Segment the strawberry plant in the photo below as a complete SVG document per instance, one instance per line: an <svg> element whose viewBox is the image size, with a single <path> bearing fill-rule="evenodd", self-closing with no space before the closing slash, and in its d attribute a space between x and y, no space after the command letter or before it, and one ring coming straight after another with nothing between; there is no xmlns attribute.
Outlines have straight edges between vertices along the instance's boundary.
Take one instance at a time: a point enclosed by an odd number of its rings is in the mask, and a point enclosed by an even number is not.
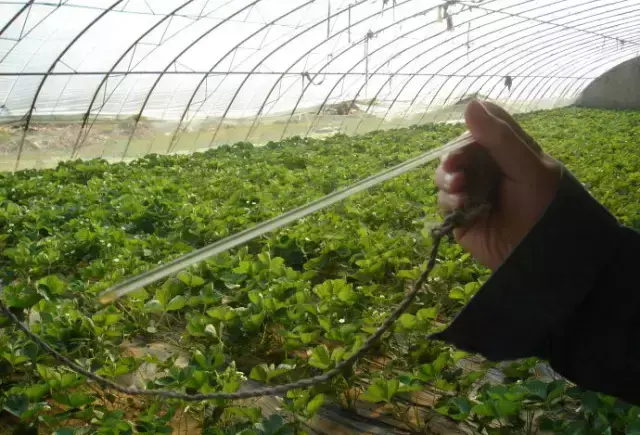
<svg viewBox="0 0 640 435"><path fill-rule="evenodd" d="M101 160L64 162L54 169L0 174L0 276L7 305L55 348L84 367L120 383L192 393L238 390L248 380L268 385L279 384L328 371L353 353L386 317L421 271L431 245L427 230L437 215L434 163L387 182L242 247L210 259L163 282L144 288L110 306L100 306L95 295L121 280L237 232L444 143L464 131L464 125L427 125L353 136L337 135L322 141L295 137L261 147L241 143L187 156L150 155L127 164L110 164ZM447 324L474 295L490 274L453 243L443 244L438 264L424 291L370 355L326 385L288 392L281 400L281 415L264 415L252 403L224 401L197 403L126 397L102 390L59 364L0 316L0 428L63 434L123 434L178 431L184 419L196 420L203 434L299 434L324 404L331 402L354 408L360 400L386 405L415 432L425 429L426 420L408 419L407 395L428 389L436 394L433 411L479 433L639 433L640 410L605 396L577 389L563 380L540 378L536 359L500 366L505 381L498 386L488 381L488 364L463 370L467 355L423 337ZM640 113L568 108L517 116L525 128L553 155L563 161L623 223L640 230L640 153Z"/></svg>

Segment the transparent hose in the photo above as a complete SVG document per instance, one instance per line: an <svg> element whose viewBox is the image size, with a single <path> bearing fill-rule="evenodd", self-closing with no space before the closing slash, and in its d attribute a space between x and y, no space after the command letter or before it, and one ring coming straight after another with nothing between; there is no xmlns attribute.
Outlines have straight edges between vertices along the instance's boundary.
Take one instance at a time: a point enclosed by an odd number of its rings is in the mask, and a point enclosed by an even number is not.
<svg viewBox="0 0 640 435"><path fill-rule="evenodd" d="M256 225L212 244L187 254L172 261L126 280L104 291L99 297L99 301L103 304L108 304L132 292L158 281L205 260L263 235L332 205L337 202L398 176L441 157L447 153L471 144L473 139L468 131L457 138L438 148L428 151L421 155L343 188L314 201Z"/></svg>

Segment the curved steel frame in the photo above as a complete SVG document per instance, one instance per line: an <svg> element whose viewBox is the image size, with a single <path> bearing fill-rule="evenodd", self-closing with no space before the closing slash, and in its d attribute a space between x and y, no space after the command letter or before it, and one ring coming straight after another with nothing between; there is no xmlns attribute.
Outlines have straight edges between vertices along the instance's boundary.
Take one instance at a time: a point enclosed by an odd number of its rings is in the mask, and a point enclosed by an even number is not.
<svg viewBox="0 0 640 435"><path fill-rule="evenodd" d="M346 9L337 12L320 21L315 24L308 27L296 35L277 47L263 58L259 63L255 65L251 72L253 72L268 59L274 54L281 50L288 44L311 30L344 13L348 13L352 8L363 4L367 2L367 0L361 0L354 4L351 9ZM209 143L209 147L211 147L216 138L221 125L231 108L237 97L248 80L251 75L247 75L241 84L236 90L233 96L220 120L212 138ZM322 43L318 44L297 59L294 63L295 65L314 50L337 36L345 30L342 31L328 37ZM366 17L354 24L350 24L349 28L368 20L375 16L380 15L381 11L379 11ZM405 4L410 2L413 0L407 0L400 4Z"/></svg>
<svg viewBox="0 0 640 435"><path fill-rule="evenodd" d="M251 126L244 140L248 140L254 131L259 117L265 108L270 97L289 71L303 58L320 46L328 41L324 41L314 47L290 65L287 69L275 82L265 98L253 120ZM321 74L327 75L322 71L345 54L357 47L360 42L368 43L369 35L366 35L364 38L344 49L336 55L332 55L329 61L324 64L318 71L314 72L314 78ZM430 7L422 11L413 14L393 23L394 24L379 29L376 33L385 31L405 21L416 18L425 14L429 11L438 8L437 7ZM311 80L305 85L303 80L303 90L292 110L281 136L282 139L299 104L307 89L314 84ZM397 37L392 41L384 45L386 46L397 42L399 38ZM350 22L348 27L341 32L350 31L352 26ZM372 15L384 15L385 8L378 14ZM411 33L419 29L426 27L426 25L405 34ZM350 69L348 73L338 74L343 76L352 72ZM352 25L360 24L363 21L359 21ZM394 8L399 5L394 3L392 7ZM364 75L370 75L366 71ZM400 5L407 3L403 1ZM292 88L290 86L285 92ZM364 20L369 20L370 16ZM369 56L374 52L370 52Z"/></svg>
<svg viewBox="0 0 640 435"><path fill-rule="evenodd" d="M420 26L409 31L389 42L384 44L368 54L369 56L397 42L397 40L422 29L435 23L436 22L428 22L427 24ZM281 136L281 140L285 135L291 120L310 85L307 83L292 110ZM385 60L371 75L375 75L384 65L388 65L389 61L394 58L414 47L427 41L423 40L404 49L392 57ZM384 31L400 23L417 17L423 15L427 12L437 7L431 7L421 12L414 14L394 23L394 24L381 29L378 31ZM355 43L354 45L348 47L334 57L328 62L324 64L316 74L320 73L332 63L340 57L356 47ZM342 74L342 77L335 83L328 95L329 97L341 81L366 59L362 59L358 62L346 72ZM262 105L260 110L254 119L253 125L255 125L262 109L266 104L266 102L272 93L281 77L273 86ZM327 104L328 96L321 105L317 113L318 116ZM308 135L315 124L315 121L309 128L306 135ZM246 139L250 137L252 130L250 130ZM394 76L391 73L389 80ZM291 68L295 63L288 67Z"/></svg>
<svg viewBox="0 0 640 435"><path fill-rule="evenodd" d="M540 54L537 58L538 58L542 57L542 61L547 61L541 65L537 62L535 63L531 63L531 61L536 58L524 57L517 60L521 63L515 68L520 68L523 62L528 62L530 63L531 64L521 73L511 74L512 77L519 76L528 74L524 71L531 70L537 68L546 66L553 61L557 57L563 54L567 51L571 50L586 44L590 43L590 41L584 42L587 37L579 38L579 43L572 42L570 46L564 50L558 51L558 44L556 40L552 48ZM597 27L598 31L618 28L625 25L623 24L611 25L610 22L601 22L591 30ZM619 12L612 16L606 18L609 19L615 18L617 17L630 12L634 12L638 10L637 8L636 10L632 11ZM593 38L600 38L601 36L592 31L585 31ZM506 70L512 71L515 69L512 65L514 61L506 65L505 66ZM553 77L558 78L556 74L552 74L538 78L542 79L553 78ZM573 25L578 21L582 21L592 17L584 17L571 22ZM563 41L563 43L575 39L578 35L571 35L567 40ZM469 92L469 90L478 80L474 80L467 88L467 92L466 90L465 93ZM497 82L491 89L487 95L491 95L498 84ZM539 49L533 51L529 53L530 55L539 52L545 48ZM595 19L581 24L586 24L599 20ZM560 70L566 67L566 65L563 65L556 70ZM452 93L451 91L449 95L445 100L446 101L451 97ZM482 87L488 83L487 79L480 87ZM598 15L603 15L608 12L618 12L616 11L608 11ZM503 89L496 98L500 97L504 91ZM528 78L528 82L532 82L533 78ZM520 91L517 96L521 95L523 91ZM569 73L568 75L572 77ZM604 28L601 26L605 26Z"/></svg>
<svg viewBox="0 0 640 435"><path fill-rule="evenodd" d="M263 0L255 0L245 6L224 19L198 37L198 38L182 50L165 68L162 74L156 79L148 93L135 119L135 123L122 155L122 161L126 157L132 140L135 134L141 117L155 89L164 76L167 70L173 65L189 50L219 27L226 23L234 17L251 8Z"/></svg>
<svg viewBox="0 0 640 435"><path fill-rule="evenodd" d="M516 61L504 65L506 70L510 71L514 71L521 67L523 63L529 63L524 72L510 74L511 77L518 77L529 74L526 70L532 70L544 67L555 60L559 56L563 55L568 51L577 49L585 44L589 44L591 41L583 41L587 39L592 39L596 36L591 35L587 36L573 34L560 41L556 40L554 42L553 47L549 48L547 42L541 42L529 48L534 48L539 45L543 46L528 52L528 56L519 59L520 64L516 67L512 66ZM605 30L616 29L624 25L624 30L628 29L630 25L622 23L612 25L607 22L594 26L599 30ZM477 78L468 85L462 95L466 95L470 90L480 79ZM485 72L498 65L485 63L481 66L487 66ZM624 11L616 14L609 18L615 18L631 11ZM452 97L453 89L445 99L447 101ZM493 91L498 84L495 84L487 95L491 95ZM504 89L503 87L496 99L499 99ZM488 83L488 79L479 87L481 88ZM518 48L518 46L506 50L511 51ZM566 45L568 45L567 49L558 50ZM542 66L537 62L542 57ZM529 81L536 80L532 78L524 79ZM581 24L590 24L593 20ZM572 41L578 37L578 42ZM537 33L534 37L540 37ZM543 75L542 79L548 78ZM582 21L582 19L578 19L575 21ZM532 55L539 53L536 57ZM481 76L486 73L480 73ZM515 41L511 40L510 44ZM521 90L518 97L522 92Z"/></svg>
<svg viewBox="0 0 640 435"><path fill-rule="evenodd" d="M587 68L582 75L583 77L592 72L600 68L602 66L598 65L591 68ZM624 58L628 57L627 52L632 49L628 47L620 50L625 53ZM606 63L610 63L610 58L605 58L601 60L600 59L599 63L605 62ZM568 85L558 98L561 98L569 88L572 85ZM621 56L614 56L613 58L617 63ZM596 52L598 51L598 47L594 47L591 51ZM546 84L541 84L541 89L543 89ZM539 91L535 93L536 98L539 92ZM579 93L579 88L575 91ZM559 84L556 89L561 85ZM543 97L544 95L547 93L543 93ZM636 56L631 56L634 57Z"/></svg>
<svg viewBox="0 0 640 435"><path fill-rule="evenodd" d="M172 12L164 17L146 31L130 45L112 65L108 72L105 74L93 95L87 110L84 115L80 131L73 146L71 158L74 159L78 151L78 148L83 131L86 126L94 104L103 86L106 82L117 66L138 44L141 41L164 22L172 17L185 7L192 3L196 0L188 0L188 1L172 11Z"/></svg>
<svg viewBox="0 0 640 435"><path fill-rule="evenodd" d="M577 56L581 57L602 50L598 47L592 47L592 40L586 40L583 37L578 44L573 43L566 49L559 52L551 50L551 57L548 56L549 52L544 52L536 57L541 59L531 63L526 69L544 67L548 65L568 51L579 49L582 50L582 46L586 46L586 51L580 51ZM530 87L530 83L537 79L540 80L539 84L545 83L551 80L569 80L565 77L558 77L558 73L567 68L567 64L565 63L552 70L552 72L544 76L525 79L527 84L520 87L520 89L513 99L513 101L517 101L524 94L526 88L528 91L526 98L529 101L533 92L536 92L533 97L534 101L538 96L540 90L536 91L537 85ZM624 32L633 27L626 24L622 24L612 25L608 24L607 29L621 28L616 31ZM586 73L581 76L574 77L572 72L568 72L574 84L585 80ZM490 95L498 84L495 83L488 95ZM610 62L609 57L601 60L604 62ZM545 92L540 98L547 96ZM504 88L500 93L497 98L502 94ZM558 101L562 96L555 100Z"/></svg>
<svg viewBox="0 0 640 435"><path fill-rule="evenodd" d="M247 42L260 33L267 29L276 22L281 20L314 2L314 0L311 0L304 3L298 7L291 10L268 23L237 44L220 58L209 70L207 74L202 78L191 95L178 123L170 141L167 153L171 152L173 148L181 126L197 94L201 87L206 81L213 70L221 64L225 59L239 48L243 44ZM206 94L205 96L205 102L206 100ZM185 129L189 126L187 125Z"/></svg>
<svg viewBox="0 0 640 435"><path fill-rule="evenodd" d="M464 88L466 94L475 88L482 89L490 87L488 95L492 95L501 82L490 83L499 76L488 72L500 65L513 78L521 78L512 95L510 90L509 100L517 103L522 98L528 100L520 103L519 109L531 107L531 99L537 100L551 95L558 102L567 95L574 95L582 89L589 73L597 70L614 61L631 57L640 45L640 37L625 37L634 26L622 23L612 24L613 20L625 14L639 12L640 8L622 12L618 9L611 9L594 15L593 10L625 3L624 1L616 1L584 10L585 3L566 7L534 17L527 17L522 14L548 7L548 5L537 6L517 13L508 12L510 8L528 3L529 0L497 10L488 6L495 1L491 0L485 3L470 5L463 1L454 3L464 7L472 6L489 14L501 14L502 16L479 26L474 31L510 18L519 18L524 21L501 26L499 30L522 27L523 22L533 22L532 27L543 26L553 26L540 31L547 36L544 41L532 44L541 34L528 34L493 46L507 36L518 35L519 29L487 42L493 47L449 74L442 73L466 56L481 49L479 45L452 59L433 73L424 73L426 69L435 64L433 60L410 72L404 72L409 66L433 49L433 44L426 44L449 32L443 30L407 46L380 62L372 73L367 67L367 77L379 75L384 66L389 67L391 61L414 49L421 51L391 73L377 90L356 126L355 133L359 130L366 114L370 113L373 103L388 85L388 95L394 97L377 127L382 126L409 85L419 77L427 76L400 117L405 117L417 103L421 105L428 97L422 95L424 90L437 77L445 77L428 101L426 109L418 122L422 122L430 109L445 87L454 77L473 78L468 84L459 83L453 85L451 90L446 93L445 102L449 101L455 93ZM204 98L195 109L194 100L215 69L245 43L260 34L286 17L312 4L315 0L308 0L267 23L260 23L261 27L230 49L206 72L193 71L194 74L202 74L202 78L192 92L169 142L167 153L174 151L176 144L181 136L202 109L206 102L216 94L217 88L209 94L205 91ZM176 15L195 0L185 0L185 2L153 24L124 51L103 76L84 115L81 127L73 147L71 158L76 158L99 114L89 126L89 121L100 93L109 79L117 67L146 36ZM46 72L30 74L42 77L26 114L14 170L19 168L28 131L31 124L39 97L48 78L55 75L53 71L72 47L101 19L125 1L116 0L107 8L93 8L102 11L75 36L57 56ZM309 23L259 60L246 75L236 89L219 120L208 147L213 145L223 122L250 78L260 66L290 44L310 31L326 23L330 29L331 21L342 14L351 14L352 9L369 2L368 0L358 0L347 8L331 13L315 23ZM279 75L259 107L246 136L246 141L251 138L264 111L278 86L282 87L283 80L292 74L292 70L311 53L345 32L382 14L390 7L396 8L410 3L414 0L406 0L382 9L363 18L335 32L328 32L327 37L290 63L285 70L274 74ZM225 23L231 22L235 17L253 7L263 0L254 0L218 22L187 45L157 75L139 110L121 158L126 157L144 112L159 83L184 54ZM395 35L388 41L356 62L348 71L336 73L339 77L325 97L316 114L320 115L338 88L364 62L369 62L372 56L411 34L436 24L435 20L410 30L399 36ZM365 36L342 48L326 60L318 62L312 69L313 78L326 74L325 70L339 59L369 40L369 32ZM312 83L303 81L303 88L287 119L280 138L285 138L291 122ZM544 20L546 16L570 10L580 7L579 15L592 14L561 23ZM592 42L601 38L625 43L618 53L601 53L602 49ZM423 15L441 6L437 5L408 15L393 23L377 30L376 34ZM500 64L493 60L496 53L505 55L527 46L527 54ZM0 30L0 36L27 10L35 4L35 0L28 0ZM560 58L575 60L570 65L567 60L544 75L534 75L530 72L550 66ZM445 58L461 49L467 43L460 43L440 56ZM356 102L368 83L366 78L353 97L352 104ZM573 33L561 36L550 46L548 37L568 31ZM317 115L308 128L306 135L310 135L319 120ZM474 37L477 42L491 37L490 31ZM401 76L408 76L400 83L392 87L392 79ZM52 4L54 8L43 21L66 3ZM471 23L478 18L471 18L463 23L457 23L458 28ZM186 121L193 107L195 112L191 121ZM503 88L498 93L498 99L507 91ZM135 73L135 71L126 71L123 76ZM344 127L346 116L341 123L340 130ZM598 3L600 0L591 0L586 3ZM292 84L285 89L285 93L292 89ZM58 102L66 88L66 84L59 96ZM420 45L430 45L423 51ZM170 102L164 110L169 111ZM556 3L561 3L568 0L560 0ZM587 27L574 27L594 24ZM580 77L573 76L582 72ZM175 90L171 102L175 98ZM113 95L115 88L108 97ZM445 39L451 41L454 37ZM455 15L460 12L451 12ZM116 87L120 86L122 79Z"/></svg>
<svg viewBox="0 0 640 435"><path fill-rule="evenodd" d="M36 0L29 0L24 6L17 11L14 15L0 31L0 36L2 36L7 29L19 18L22 13L30 7L32 6L35 1Z"/></svg>
<svg viewBox="0 0 640 435"><path fill-rule="evenodd" d="M124 80L122 78L114 87L111 91L108 96L105 96L105 100L98 110L93 120L89 126L84 137L81 140L77 148L76 154L82 147L95 123L99 117L102 110L106 102L110 100ZM185 30L217 10L215 9L203 16L201 15L191 23L181 29L177 32L166 39L165 42L174 38ZM141 72L131 71L123 73L111 71L111 74L121 74L124 76L128 75L147 74L161 74L161 72ZM150 52L146 54L134 65L129 67L129 69L134 68L155 52L158 46L153 48ZM133 44L129 47L129 50L133 49L137 45ZM129 91L124 101L128 99L131 91ZM99 93L99 87L96 91L96 97ZM231 0L224 4L229 4ZM173 16L183 16L177 14ZM165 74L170 73L167 70ZM92 109L90 105L89 110ZM98 73L101 75L104 73Z"/></svg>
<svg viewBox="0 0 640 435"><path fill-rule="evenodd" d="M396 97L384 116L386 117L397 100L398 96L401 95L404 90L409 83L414 77L410 77L405 83L402 88L396 95ZM415 103L418 98L421 94L423 89L427 86L431 79L428 79L416 94L416 95L411 102L408 109L405 112L405 116L408 111ZM458 60L467 55L466 53L462 55L448 63L448 64L438 70L436 74L440 74L442 70L450 65L454 62ZM429 104L427 110L430 108L434 101L436 96L439 94L444 84L444 82L438 90L434 95ZM474 60L474 62L486 55L495 51L495 48L479 58ZM430 62L423 67L418 70L420 72L429 66L430 66ZM484 37L489 36L489 34L485 34L476 38L476 40ZM510 25L503 28L501 30L520 24L521 23ZM449 51L449 53L459 48L459 46ZM509 43L510 44L514 43L512 39ZM419 122L422 122L423 116ZM470 52L477 50L475 49ZM533 9L538 9L537 7ZM512 33L517 33L516 31ZM570 7L566 9L570 9ZM544 23L539 23L542 24ZM523 38L518 38L521 39ZM356 97L357 99L357 94Z"/></svg>
<svg viewBox="0 0 640 435"><path fill-rule="evenodd" d="M414 79L420 73L429 66L431 65L431 62L419 69L413 74L411 74L402 86L401 90L396 93L396 97L393 99L392 103L382 119L379 125L383 123L391 109L410 81ZM460 57L459 57L444 66L433 75L432 73L418 93L417 93L409 107L414 104L415 100L422 90L430 80L437 76L443 75L440 73L443 70ZM415 56L397 69L395 73L398 73L432 49L432 47L430 47ZM371 100L374 101L387 84L389 79L385 83L384 82ZM364 88L364 84L360 88L352 101L355 102ZM498 20L487 23L476 28L476 30L485 26L494 24L503 19L498 19ZM445 56L450 53L459 48L459 46L457 46L442 55ZM414 46L420 45L430 39L429 37L426 40L420 41L416 44ZM367 114L373 104L370 103L365 111ZM355 131L358 131L362 121L362 118L357 125ZM438 36L447 33L444 31L436 35L432 36L432 38ZM528 11L536 10L542 8L538 6L530 9ZM524 2L514 5L509 7L518 6L529 2ZM459 24L460 25L464 25L474 20L470 20ZM465 52L465 57L476 49ZM488 35L487 33L479 37L481 38ZM442 74L448 77L449 77L449 74ZM344 124L344 120L341 125L341 129ZM509 26L500 29L508 28Z"/></svg>
<svg viewBox="0 0 640 435"><path fill-rule="evenodd" d="M623 59L627 59L635 57L635 49L627 47L620 50L625 54L614 56L615 61L618 62ZM583 76L584 76L600 68L605 64L611 62L611 58L605 58L596 61L594 65L584 71ZM591 63L591 58L582 58L575 70L578 71L583 68L585 63ZM543 88L551 89L552 84L547 85L547 83L542 82L539 91L535 95L537 96ZM566 86L564 91L561 93L559 98L563 96L573 83L571 83ZM558 89L562 86L562 81L557 84L555 88ZM542 95L543 96L547 94L546 90ZM640 43L640 38L636 41ZM578 88L575 92L579 92ZM550 77L547 82L551 79Z"/></svg>
<svg viewBox="0 0 640 435"><path fill-rule="evenodd" d="M346 10L342 10L320 21L296 35L292 37L284 43L279 46L265 57L250 71L246 73L247 75L254 74L256 69L276 52L280 50L289 43L295 40L312 29L329 21L336 16L346 12L350 16L352 8L365 4L367 0L360 0L359 2L350 5ZM295 61L293 65L297 64L306 56L314 50L324 44L329 40L343 32L343 30L326 39L309 50ZM221 122L223 121L235 100L239 94L247 80L246 78L236 91L230 103L227 107L224 114L221 118ZM363 19L355 23L351 23L351 19L349 17L349 24L347 30L354 26L383 13L382 11L370 15ZM209 96L207 94L196 111L196 115L204 104L213 94L212 92ZM290 69L281 73L276 84L288 73ZM210 143L210 147L217 135L217 131L222 123L219 123L215 133ZM413 0L406 0L399 5L410 3ZM267 98L258 113L261 111L266 103ZM271 91L272 93L276 86L274 86ZM393 6L399 6L397 4Z"/></svg>
<svg viewBox="0 0 640 435"><path fill-rule="evenodd" d="M30 29L25 33L21 35L21 40L16 41L16 42L0 59L0 66L12 52L16 48L20 41L26 37L42 23L46 20L63 6L66 5L66 2L55 6L46 16L41 19ZM12 24L11 20L0 32L0 36ZM27 6L32 5L35 0L31 0L25 5ZM28 20L28 14L25 20L25 26L26 24L26 20ZM32 6L37 6L40 4L36 4Z"/></svg>
<svg viewBox="0 0 640 435"><path fill-rule="evenodd" d="M405 112L405 117L411 107L413 107L424 89L431 81L429 78L420 88L410 103L407 110ZM461 59L468 54L481 48L477 47L464 54L452 59L445 65L439 69L436 73L440 73L446 68L455 62ZM436 98L444 86L448 82L447 78L439 87L429 102L426 109L427 110L432 106ZM492 49L478 58L473 60L473 63L496 51L503 48L506 45L502 45ZM384 121L397 101L397 97L396 97L389 107L383 118ZM402 88L396 95L401 95L413 78L409 78L402 87ZM500 29L501 30L507 29L516 26L523 24L521 23L514 23ZM432 63L427 63L416 71L421 71L429 67ZM506 35L502 35L501 39L518 33L517 30ZM488 33L475 38L476 41L491 35ZM533 35L528 35L516 39L516 41L526 38L529 38ZM569 10L573 8L573 5L560 10ZM537 23L533 27L546 24L547 23ZM537 7L524 12L528 12L541 8ZM514 40L511 40L506 44L513 45ZM450 53L459 48L459 46L449 51ZM418 122L422 122L425 116L423 115ZM546 13L541 16L547 15Z"/></svg>
<svg viewBox="0 0 640 435"><path fill-rule="evenodd" d="M567 48L559 51L556 50L557 45L542 54L543 58L546 62L541 65L545 66L556 58L577 47L571 43ZM523 73L518 73L518 75L525 74L527 70L531 70L539 67L539 62L526 64L532 60L524 57L524 59L519 59L519 64L515 66L511 63L506 66L510 71L524 67ZM514 100L516 101L523 94L524 90L532 80L530 79L524 79L525 83L526 83L516 95ZM552 73L541 78L546 79L558 78L554 72L566 67L565 63L558 68L554 69ZM619 25L609 25L609 23L603 23L603 25L607 26L606 29L599 28L598 30L607 30L613 28L619 27ZM487 95L491 95L498 85L496 82ZM626 14L640 11L640 8L630 11L622 12ZM504 87L495 98L499 99L504 91ZM585 79L578 77L574 78L578 82ZM551 52L552 58L543 57ZM614 18L622 14L621 12L609 18ZM593 50L602 50L598 47L594 47ZM535 88L529 92L529 97ZM483 87L487 82L480 86ZM622 30L626 32L626 28Z"/></svg>
<svg viewBox="0 0 640 435"><path fill-rule="evenodd" d="M18 155L16 160L15 171L19 168L21 157L23 150L27 132L31 121L37 100L48 77L58 63L75 44L86 32L117 6L125 0L117 0L101 13L85 27L82 31L78 33L58 56L48 69L47 73L40 82L31 104L31 106L27 114L24 127L23 133L20 141Z"/></svg>

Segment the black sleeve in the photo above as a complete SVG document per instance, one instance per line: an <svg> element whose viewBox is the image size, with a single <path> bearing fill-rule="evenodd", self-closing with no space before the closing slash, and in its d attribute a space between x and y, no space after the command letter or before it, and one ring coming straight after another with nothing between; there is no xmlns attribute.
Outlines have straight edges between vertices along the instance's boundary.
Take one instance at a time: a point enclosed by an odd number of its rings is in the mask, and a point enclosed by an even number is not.
<svg viewBox="0 0 640 435"><path fill-rule="evenodd" d="M640 233L624 227L565 169L555 198L535 226L446 329L432 337L446 342L463 350L480 354L493 362L532 357L548 360L554 370L583 388L614 396L631 403L640 404L640 274Z"/></svg>

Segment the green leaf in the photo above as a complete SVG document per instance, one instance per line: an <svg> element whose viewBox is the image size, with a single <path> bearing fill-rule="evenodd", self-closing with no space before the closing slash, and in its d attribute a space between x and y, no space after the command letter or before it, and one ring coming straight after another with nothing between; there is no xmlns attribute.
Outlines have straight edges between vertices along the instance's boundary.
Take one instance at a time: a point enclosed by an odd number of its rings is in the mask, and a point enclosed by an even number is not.
<svg viewBox="0 0 640 435"><path fill-rule="evenodd" d="M35 384L25 388L24 392L28 397L31 402L36 402L43 398L49 391L49 386L46 384Z"/></svg>
<svg viewBox="0 0 640 435"><path fill-rule="evenodd" d="M631 421L626 427L626 435L640 435L640 421Z"/></svg>
<svg viewBox="0 0 640 435"><path fill-rule="evenodd" d="M155 300L156 300L160 303L163 308L167 306L168 303L171 296L171 292L169 286L165 285L157 289L155 295Z"/></svg>
<svg viewBox="0 0 640 435"><path fill-rule="evenodd" d="M194 360L203 368L208 368L209 366L208 362L206 358L203 353L199 350L194 351Z"/></svg>
<svg viewBox="0 0 640 435"><path fill-rule="evenodd" d="M449 293L449 297L452 299L457 300L466 300L467 296L462 288L458 287L454 287Z"/></svg>
<svg viewBox="0 0 640 435"><path fill-rule="evenodd" d="M51 295L60 295L64 292L66 284L55 275L49 275L37 281L37 286L47 288Z"/></svg>
<svg viewBox="0 0 640 435"><path fill-rule="evenodd" d="M550 383L547 387L548 393L547 392L546 403L550 403L558 399L564 395L566 386L567 385L566 381L562 380L557 380Z"/></svg>
<svg viewBox="0 0 640 435"><path fill-rule="evenodd" d="M494 405L497 411L499 416L503 417L507 417L507 416L516 414L519 409L518 403L508 400L503 399L499 399Z"/></svg>
<svg viewBox="0 0 640 435"><path fill-rule="evenodd" d="M322 394L318 394L312 399L311 399L307 405L306 409L308 414L312 416L315 415L320 408L324 402L324 395Z"/></svg>
<svg viewBox="0 0 640 435"><path fill-rule="evenodd" d="M437 307L430 307L432 308L427 308L418 310L416 314L417 319L421 322L425 322L431 320L433 320L437 318L438 311Z"/></svg>
<svg viewBox="0 0 640 435"><path fill-rule="evenodd" d="M6 400L4 405L4 409L19 418L22 414L28 410L30 401L28 396L24 394L20 394L18 395L9 395Z"/></svg>
<svg viewBox="0 0 640 435"><path fill-rule="evenodd" d="M399 385L399 381L395 379L389 380L379 379L369 386L362 399L375 403L382 402L390 402L398 391Z"/></svg>
<svg viewBox="0 0 640 435"><path fill-rule="evenodd" d="M338 294L338 298L342 301L350 305L354 303L357 299L356 293L353 290L351 286L344 286L339 290Z"/></svg>
<svg viewBox="0 0 640 435"><path fill-rule="evenodd" d="M416 316L409 314L405 313L400 316L399 321L402 326L406 329L412 330L415 327L417 323Z"/></svg>
<svg viewBox="0 0 640 435"><path fill-rule="evenodd" d="M249 377L254 380L265 383L268 382L269 377L268 373L268 369L265 364L261 364L253 367L250 373Z"/></svg>
<svg viewBox="0 0 640 435"><path fill-rule="evenodd" d="M197 276L185 271L181 271L177 276L179 280L191 288L196 287L202 286L205 282L203 278Z"/></svg>
<svg viewBox="0 0 640 435"><path fill-rule="evenodd" d="M309 360L309 364L317 368L324 369L328 369L331 365L331 358L328 349L325 345L320 345L314 349L311 356Z"/></svg>
<svg viewBox="0 0 640 435"><path fill-rule="evenodd" d="M469 355L467 352L461 351L455 351L453 354L452 359L454 363L457 363L458 362Z"/></svg>
<svg viewBox="0 0 640 435"><path fill-rule="evenodd" d="M250 291L248 294L249 299L253 304L258 306L262 306L262 304L263 296L261 292L257 291Z"/></svg>
<svg viewBox="0 0 640 435"><path fill-rule="evenodd" d="M71 393L67 394L55 394L53 397L57 402L63 404L72 408L80 408L91 403L95 401L95 398L86 394L80 393Z"/></svg>
<svg viewBox="0 0 640 435"><path fill-rule="evenodd" d="M148 301L144 306L144 311L148 313L155 313L164 312L164 306L159 300L155 299Z"/></svg>
<svg viewBox="0 0 640 435"><path fill-rule="evenodd" d="M179 310L185 307L187 301L185 297L180 295L175 297L167 304L166 311L174 311Z"/></svg>
<svg viewBox="0 0 640 435"><path fill-rule="evenodd" d="M494 416L494 412L492 408L489 404L485 403L480 403L482 404L475 405L471 410L471 411L479 416L483 417L487 417Z"/></svg>
<svg viewBox="0 0 640 435"><path fill-rule="evenodd" d="M542 400L545 400L547 396L547 384L539 380L528 380L524 385L524 386L528 393Z"/></svg>
<svg viewBox="0 0 640 435"><path fill-rule="evenodd" d="M467 398L459 397L452 397L449 402L451 409L448 415L458 421L466 420L471 412L472 408L471 402Z"/></svg>

